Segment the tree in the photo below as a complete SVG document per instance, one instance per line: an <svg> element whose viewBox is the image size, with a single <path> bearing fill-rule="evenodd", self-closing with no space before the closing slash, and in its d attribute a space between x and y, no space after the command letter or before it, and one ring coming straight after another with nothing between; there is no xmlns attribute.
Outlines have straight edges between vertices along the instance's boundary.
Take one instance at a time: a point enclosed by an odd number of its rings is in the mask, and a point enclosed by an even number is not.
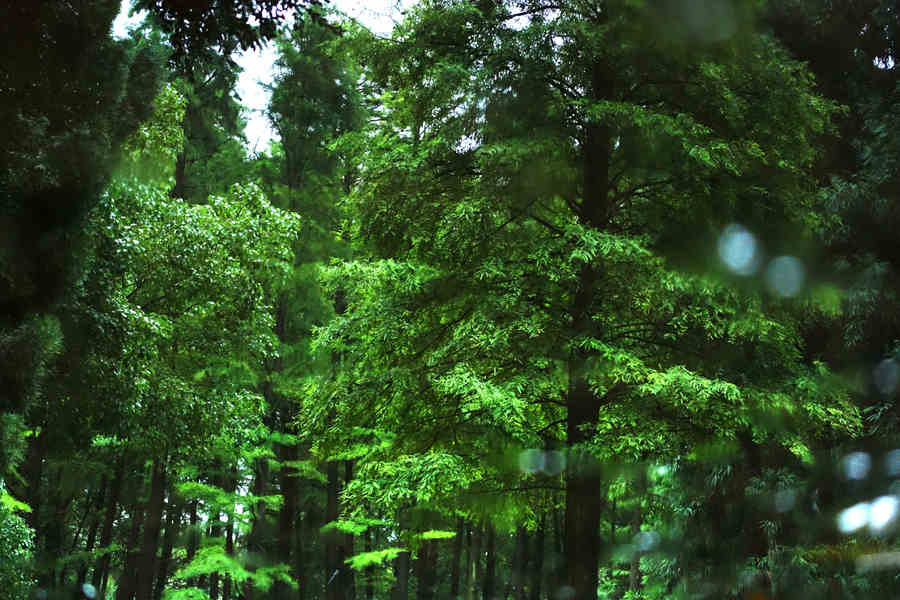
<svg viewBox="0 0 900 600"><path fill-rule="evenodd" d="M331 285L346 290L348 310L323 332L322 342L345 353L349 362L331 397L342 398L338 432L358 423L397 434L385 453L391 460L359 467L368 483L360 497L380 493L371 486L400 467L419 500L443 489L445 503L460 501L450 490L469 489L478 481L503 480L503 468L484 468L484 458L510 447L565 448L565 586L575 598L594 598L601 550L598 527L607 478L600 474L604 459L682 457L704 441L725 437L748 451L763 441L801 452L820 428L854 429L856 418L832 419L826 407L849 409L842 391L827 383L827 371L804 362L796 349L801 340L788 303L696 271L709 269L712 259L692 264L685 257L700 252L708 257L715 235L733 220L767 235L763 242L787 249L787 234L809 238L812 181L806 174L834 106L812 92L809 75L770 38L755 31L753 12L741 2L722 5L727 17L713 25L695 25L681 9L663 10L642 2L572 4L427 2L415 9L388 42L373 42L367 76L379 87L380 117L368 131L344 142L359 151L361 183L354 196L353 237L371 251L371 258L335 267ZM789 414L794 435L767 425L772 414ZM429 481L431 460L443 460L440 483ZM381 491L408 502L399 480ZM788 400L801 389L808 397L802 404ZM691 41L678 33L695 27Z"/></svg>

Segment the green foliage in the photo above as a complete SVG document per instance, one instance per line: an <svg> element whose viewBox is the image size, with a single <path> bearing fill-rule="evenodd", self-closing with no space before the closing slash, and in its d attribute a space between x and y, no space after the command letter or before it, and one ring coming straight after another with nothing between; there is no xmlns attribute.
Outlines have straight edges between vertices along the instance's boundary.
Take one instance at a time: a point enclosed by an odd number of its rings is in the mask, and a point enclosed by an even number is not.
<svg viewBox="0 0 900 600"><path fill-rule="evenodd" d="M175 573L174 578L178 580L185 580L215 573L222 575L228 575L238 585L248 582L256 589L262 592L267 592L276 582L285 583L296 590L298 584L290 575L289 565L283 564L258 568L252 571L246 569L238 559L228 555L222 546L216 545L200 548L193 560ZM182 591L173 591L173 597L182 598L174 594L184 593L189 595L196 592Z"/></svg>
<svg viewBox="0 0 900 600"><path fill-rule="evenodd" d="M354 571L363 571L368 568L382 566L392 561L400 554L407 551L405 548L391 547L375 551L360 553L346 560L346 562Z"/></svg>
<svg viewBox="0 0 900 600"><path fill-rule="evenodd" d="M14 511L28 507L9 496L0 479L0 589L4 590L4 598L11 600L27 600L34 582L33 573L34 568L32 554L34 533Z"/></svg>

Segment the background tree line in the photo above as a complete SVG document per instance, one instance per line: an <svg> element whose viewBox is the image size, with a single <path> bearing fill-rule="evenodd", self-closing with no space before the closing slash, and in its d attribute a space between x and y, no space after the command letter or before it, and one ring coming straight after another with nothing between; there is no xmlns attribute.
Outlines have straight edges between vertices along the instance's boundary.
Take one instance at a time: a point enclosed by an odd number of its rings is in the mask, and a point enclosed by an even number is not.
<svg viewBox="0 0 900 600"><path fill-rule="evenodd" d="M109 34L118 2L4 4L0 106L10 131L3 142L0 262L0 587L16 600L40 592L62 597L82 582L117 600L280 598L812 598L890 597L893 587L897 477L898 298L896 281L896 9L886 1L771 0L766 2L427 0L410 9L388 40L329 13L318 3L281 0L192 3L140 0L148 21L123 41ZM245 151L235 52L270 41L279 51L268 116L280 139L258 156Z"/></svg>

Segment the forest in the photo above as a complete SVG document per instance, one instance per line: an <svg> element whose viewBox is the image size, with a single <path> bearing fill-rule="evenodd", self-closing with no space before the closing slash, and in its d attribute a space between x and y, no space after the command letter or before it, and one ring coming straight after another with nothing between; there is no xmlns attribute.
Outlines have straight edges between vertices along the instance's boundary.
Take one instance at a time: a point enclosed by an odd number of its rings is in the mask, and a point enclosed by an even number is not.
<svg viewBox="0 0 900 600"><path fill-rule="evenodd" d="M4 600L481 600L894 599L900 589L900 193L900 14L893 0L419 0L385 36L344 15L329 0L132 0L143 21L124 38L112 35L121 0L6 0L0 4L0 388L0 597ZM265 149L251 150L244 132L248 114L236 90L241 51L277 48L267 119L277 136Z"/></svg>

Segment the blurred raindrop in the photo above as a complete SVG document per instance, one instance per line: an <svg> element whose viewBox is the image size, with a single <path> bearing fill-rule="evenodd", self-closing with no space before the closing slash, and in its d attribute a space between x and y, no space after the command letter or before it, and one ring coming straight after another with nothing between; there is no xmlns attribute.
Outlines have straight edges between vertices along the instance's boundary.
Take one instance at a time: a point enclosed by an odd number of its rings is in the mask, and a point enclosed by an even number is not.
<svg viewBox="0 0 900 600"><path fill-rule="evenodd" d="M861 480L866 478L871 468L871 457L865 452L858 451L845 456L841 463L842 473L846 479Z"/></svg>
<svg viewBox="0 0 900 600"><path fill-rule="evenodd" d="M862 528L868 523L870 507L868 503L859 503L840 512L838 516L838 529L843 533L852 533Z"/></svg>
<svg viewBox="0 0 900 600"><path fill-rule="evenodd" d="M656 468L656 475L660 477L664 477L665 476L669 473L670 469L671 468L667 465L661 465Z"/></svg>
<svg viewBox="0 0 900 600"><path fill-rule="evenodd" d="M887 453L884 459L885 467L888 476L893 477L900 475L900 449L896 449Z"/></svg>
<svg viewBox="0 0 900 600"><path fill-rule="evenodd" d="M873 372L874 383L881 394L887 396L891 395L895 392L900 381L900 366L895 359L885 359L878 364Z"/></svg>
<svg viewBox="0 0 900 600"><path fill-rule="evenodd" d="M751 275L758 270L760 262L759 249L755 236L744 227L737 224L731 224L725 228L718 241L718 250L720 258L729 269L739 275L746 276Z"/></svg>
<svg viewBox="0 0 900 600"><path fill-rule="evenodd" d="M775 509L781 513L786 513L793 509L797 499L797 492L793 489L783 489L776 492L774 499Z"/></svg>
<svg viewBox="0 0 900 600"><path fill-rule="evenodd" d="M565 470L566 464L566 457L564 453L559 451L549 451L544 454L544 472L549 475L553 476L561 473Z"/></svg>
<svg viewBox="0 0 900 600"><path fill-rule="evenodd" d="M570 586L561 586L556 592L554 596L554 600L570 600L576 596L576 593L574 588Z"/></svg>
<svg viewBox="0 0 900 600"><path fill-rule="evenodd" d="M519 458L519 465L521 470L528 474L534 474L540 471L544 468L545 456L542 451L535 449L529 449L520 453Z"/></svg>
<svg viewBox="0 0 900 600"><path fill-rule="evenodd" d="M35 591L35 599L38 600L47 600L48 596L48 592L44 589L39 589Z"/></svg>
<svg viewBox="0 0 900 600"><path fill-rule="evenodd" d="M871 503L869 510L869 525L873 532L880 533L895 521L900 505L900 500L895 496L890 495L879 497Z"/></svg>
<svg viewBox="0 0 900 600"><path fill-rule="evenodd" d="M84 583L81 587L83 595L87 598L92 600L96 598L97 594L97 591L94 585L88 583Z"/></svg>
<svg viewBox="0 0 900 600"><path fill-rule="evenodd" d="M801 291L805 280L805 268L801 261L791 256L782 256L774 259L770 262L765 275L767 285L772 292L782 297L793 297Z"/></svg>
<svg viewBox="0 0 900 600"><path fill-rule="evenodd" d="M633 537L633 545L635 550L641 552L645 552L653 549L659 544L660 538L659 534L654 531L640 531Z"/></svg>

